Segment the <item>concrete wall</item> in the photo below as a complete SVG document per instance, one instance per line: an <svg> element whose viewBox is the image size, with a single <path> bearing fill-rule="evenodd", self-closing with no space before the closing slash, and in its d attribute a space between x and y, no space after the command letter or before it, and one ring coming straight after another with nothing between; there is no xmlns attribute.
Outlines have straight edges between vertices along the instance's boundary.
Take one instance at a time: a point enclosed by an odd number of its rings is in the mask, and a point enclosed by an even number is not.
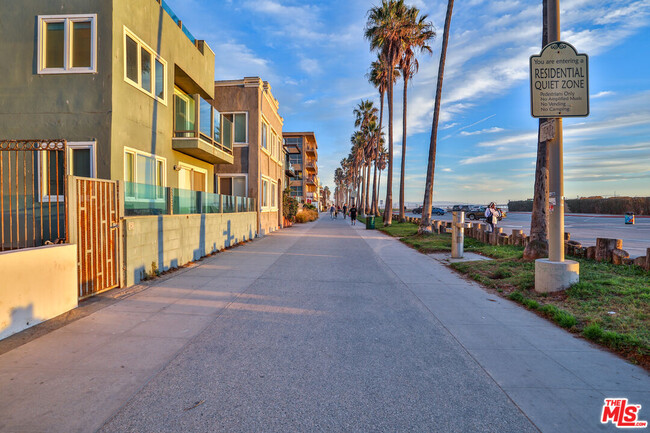
<svg viewBox="0 0 650 433"><path fill-rule="evenodd" d="M177 267L198 259L208 254L250 239L256 236L257 216L255 212L240 213L173 215L126 217L124 221L125 280L127 286L137 283L147 275Z"/></svg>
<svg viewBox="0 0 650 433"><path fill-rule="evenodd" d="M77 307L77 246L67 244L0 252L0 340L15 333L66 312Z"/></svg>

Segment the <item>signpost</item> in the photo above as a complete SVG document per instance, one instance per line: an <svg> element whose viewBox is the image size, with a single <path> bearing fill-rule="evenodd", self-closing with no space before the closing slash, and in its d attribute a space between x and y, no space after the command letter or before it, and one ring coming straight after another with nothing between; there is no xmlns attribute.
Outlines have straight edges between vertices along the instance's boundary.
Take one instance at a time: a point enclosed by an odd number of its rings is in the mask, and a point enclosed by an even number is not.
<svg viewBox="0 0 650 433"><path fill-rule="evenodd" d="M564 206L563 171L563 140L562 117L589 116L588 58L587 54L579 54L573 46L566 42L560 40L559 0L546 0L548 6L547 23L549 40L554 41L545 46L539 55L532 55L530 60L531 113L534 118L549 118L540 129L540 140L548 141L549 161L549 259L536 259L535 270L535 290L539 292L552 292L566 289L579 281L579 263L564 258Z"/></svg>

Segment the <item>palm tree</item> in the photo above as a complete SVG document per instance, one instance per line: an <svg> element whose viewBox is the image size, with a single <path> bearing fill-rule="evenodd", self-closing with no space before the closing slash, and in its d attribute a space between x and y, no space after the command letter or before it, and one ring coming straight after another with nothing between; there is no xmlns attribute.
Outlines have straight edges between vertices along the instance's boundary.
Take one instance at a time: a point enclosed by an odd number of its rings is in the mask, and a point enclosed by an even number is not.
<svg viewBox="0 0 650 433"><path fill-rule="evenodd" d="M437 132L444 72L444 68L449 35L449 31L451 20L454 0L448 0L440 58L436 93L430 143L429 156L422 214L418 231L420 233L431 233L431 213L433 194L433 189L435 166L437 139Z"/></svg>
<svg viewBox="0 0 650 433"><path fill-rule="evenodd" d="M335 201L337 207L340 203L343 188L342 190L345 180L345 176L343 168L339 167L335 169L334 178L334 182L336 186Z"/></svg>
<svg viewBox="0 0 650 433"><path fill-rule="evenodd" d="M548 256L548 214L549 196L548 147L546 141L540 142L539 137L539 132L546 119L539 119L538 140L538 146L536 164L533 205L531 216L530 241L527 245L522 256L526 260L533 260ZM549 42L548 37L547 12L548 8L548 0L543 0L543 17L542 48L546 46Z"/></svg>
<svg viewBox="0 0 650 433"><path fill-rule="evenodd" d="M400 180L399 211L399 218L400 222L405 222L405 171L406 149L407 127L407 92L408 82L419 69L419 63L415 55L417 50L432 53L431 47L426 43L435 37L435 32L431 23L426 21L427 15L418 16L420 11L414 6L408 9L407 20L408 24L411 28L402 41L403 49L403 53L399 62L399 67L401 71L404 85L403 92L403 125Z"/></svg>
<svg viewBox="0 0 650 433"><path fill-rule="evenodd" d="M387 96L389 116L388 122L389 134L388 174L386 200L386 207L384 219L384 226L390 226L392 219L392 196L393 154L393 72L401 56L401 40L408 27L403 24L407 9L403 0L382 0L381 6L371 7L368 13L368 18L365 30L365 36L370 42L371 50L379 51L386 60L388 67L388 77Z"/></svg>
<svg viewBox="0 0 650 433"><path fill-rule="evenodd" d="M378 157L376 165L379 172L379 176L377 184L377 194L379 193L381 178L381 173L387 166L387 151L384 145L383 138L378 150ZM375 212L375 216L379 216L378 199L377 201L377 208Z"/></svg>
<svg viewBox="0 0 650 433"><path fill-rule="evenodd" d="M369 82L378 89L380 96L380 105L379 130L380 135L383 135L383 121L384 99L388 84L388 66L384 57L379 52L378 59L371 64L371 69L368 75ZM374 168L372 206L372 213L377 216L379 215L379 192L377 174L377 169L379 154L378 150L375 154ZM393 69L393 84L395 84L400 75L399 69ZM383 141L383 137L379 141Z"/></svg>

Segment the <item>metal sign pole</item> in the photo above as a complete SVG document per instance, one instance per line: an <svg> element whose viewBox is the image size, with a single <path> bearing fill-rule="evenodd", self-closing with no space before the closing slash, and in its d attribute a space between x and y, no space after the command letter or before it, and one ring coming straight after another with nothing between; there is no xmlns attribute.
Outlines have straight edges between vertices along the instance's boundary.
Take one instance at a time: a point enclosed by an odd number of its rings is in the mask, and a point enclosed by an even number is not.
<svg viewBox="0 0 650 433"><path fill-rule="evenodd" d="M564 262L564 201L563 178L563 137L562 118L555 118L555 131L554 138L548 141L549 153L549 204L550 208L549 223L549 260L555 262ZM560 15L559 0L548 0L547 24L549 41L560 41Z"/></svg>

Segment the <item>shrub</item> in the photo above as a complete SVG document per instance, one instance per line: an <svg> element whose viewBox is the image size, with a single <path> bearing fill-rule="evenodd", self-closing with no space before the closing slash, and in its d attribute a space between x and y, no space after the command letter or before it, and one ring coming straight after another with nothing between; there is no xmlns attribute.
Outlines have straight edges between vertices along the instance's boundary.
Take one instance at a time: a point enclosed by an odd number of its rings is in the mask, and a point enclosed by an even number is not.
<svg viewBox="0 0 650 433"><path fill-rule="evenodd" d="M294 221L298 210L298 202L295 198L290 196L290 192L291 192L290 188L286 188L283 192L283 216L290 221Z"/></svg>
<svg viewBox="0 0 650 433"><path fill-rule="evenodd" d="M316 220L318 217L318 213L314 210L307 209L303 209L303 210L297 213L295 219L297 223L304 223Z"/></svg>

